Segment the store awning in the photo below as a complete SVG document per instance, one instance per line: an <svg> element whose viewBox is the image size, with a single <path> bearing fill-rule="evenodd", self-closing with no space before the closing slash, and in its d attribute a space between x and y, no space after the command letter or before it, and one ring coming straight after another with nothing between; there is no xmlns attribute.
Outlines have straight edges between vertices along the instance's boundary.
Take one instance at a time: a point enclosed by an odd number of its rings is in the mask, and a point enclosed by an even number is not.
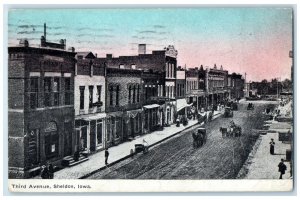
<svg viewBox="0 0 300 200"><path fill-rule="evenodd" d="M177 112L186 107L188 107L194 104L190 103L192 104L187 104L187 103L186 99L178 99L176 103L177 103Z"/></svg>
<svg viewBox="0 0 300 200"><path fill-rule="evenodd" d="M160 106L159 104L150 104L152 105L147 105L143 106L144 108L149 109L161 107Z"/></svg>
<svg viewBox="0 0 300 200"><path fill-rule="evenodd" d="M74 119L76 120L80 120L89 121L101 119L106 117L106 113L94 113L96 114L82 115L78 116Z"/></svg>

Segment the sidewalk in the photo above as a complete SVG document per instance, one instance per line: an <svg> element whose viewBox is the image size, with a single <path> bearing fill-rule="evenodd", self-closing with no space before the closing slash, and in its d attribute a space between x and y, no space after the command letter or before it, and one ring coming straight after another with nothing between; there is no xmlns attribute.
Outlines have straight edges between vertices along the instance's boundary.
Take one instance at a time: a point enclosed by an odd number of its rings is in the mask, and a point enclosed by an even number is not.
<svg viewBox="0 0 300 200"><path fill-rule="evenodd" d="M289 144L282 143L281 141L278 141L278 133L269 133L265 135L261 135L262 139L260 144L254 156L251 160L250 165L248 169L249 170L247 175L246 175L245 179L278 179L280 174L278 171L278 165L282 158L285 159L286 155L286 151L287 149L291 149L291 145ZM284 162L287 167L286 173L283 175L283 179L289 179L290 175L290 162ZM273 138L275 143L275 155L271 155L270 152L270 147L269 143L271 140L271 138Z"/></svg>
<svg viewBox="0 0 300 200"><path fill-rule="evenodd" d="M157 144L161 141L168 138L173 136L197 124L199 120L189 120L187 127L182 125L178 127L174 124L169 127L165 127L163 131L156 131L142 136L132 141L126 142L110 148L108 150L110 155L109 156L108 163L116 162L121 159L130 155L130 150L133 149L135 144L142 143L143 139L146 140L149 146L153 146ZM67 167L59 171L55 172L54 179L77 179L88 174L105 166L105 161L104 150L96 153L89 156L89 160L80 164L71 167ZM213 119L217 118L222 113L219 111L215 111ZM40 178L39 176L34 178Z"/></svg>

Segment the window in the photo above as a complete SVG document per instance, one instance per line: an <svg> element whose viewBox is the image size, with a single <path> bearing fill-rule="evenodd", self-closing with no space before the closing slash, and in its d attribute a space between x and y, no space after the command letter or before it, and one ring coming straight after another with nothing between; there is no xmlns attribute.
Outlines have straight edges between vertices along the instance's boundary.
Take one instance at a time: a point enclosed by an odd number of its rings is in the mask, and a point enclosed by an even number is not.
<svg viewBox="0 0 300 200"><path fill-rule="evenodd" d="M137 132L139 127L139 114L137 114L135 118L135 132Z"/></svg>
<svg viewBox="0 0 300 200"><path fill-rule="evenodd" d="M129 85L128 96L128 102L130 105L131 101L131 85Z"/></svg>
<svg viewBox="0 0 300 200"><path fill-rule="evenodd" d="M32 108L33 109L38 107L38 84L39 80L38 77L31 77L30 80L30 108Z"/></svg>
<svg viewBox="0 0 300 200"><path fill-rule="evenodd" d="M102 122L102 120L98 120L97 123L96 127L97 133L97 145L101 145L102 143L102 139L103 135L102 137L103 133L102 128L103 127Z"/></svg>
<svg viewBox="0 0 300 200"><path fill-rule="evenodd" d="M44 80L44 103L45 107L47 107L51 106L51 90L52 92L51 87L51 78L49 77L45 77Z"/></svg>
<svg viewBox="0 0 300 200"><path fill-rule="evenodd" d="M59 149L58 151L59 145L59 136L57 130L57 126L55 122L52 122L48 123L44 131L45 133L45 151L46 159L49 159L58 156Z"/></svg>
<svg viewBox="0 0 300 200"><path fill-rule="evenodd" d="M134 64L132 64L131 67L131 69L136 69L136 65Z"/></svg>
<svg viewBox="0 0 300 200"><path fill-rule="evenodd" d="M119 138L120 136L121 131L122 133L122 119L120 117L116 117L116 123L115 121L116 125L116 138Z"/></svg>
<svg viewBox="0 0 300 200"><path fill-rule="evenodd" d="M118 84L116 87L116 106L119 106L119 93L120 89Z"/></svg>
<svg viewBox="0 0 300 200"><path fill-rule="evenodd" d="M84 108L84 94L85 86L81 86L79 87L80 91L80 110L83 110Z"/></svg>
<svg viewBox="0 0 300 200"><path fill-rule="evenodd" d="M93 76L93 65L90 65L90 76Z"/></svg>
<svg viewBox="0 0 300 200"><path fill-rule="evenodd" d="M93 106L93 90L94 86L89 86L89 108L92 108Z"/></svg>
<svg viewBox="0 0 300 200"><path fill-rule="evenodd" d="M111 120L109 118L107 121L107 141L110 141L111 129L111 123L110 125Z"/></svg>
<svg viewBox="0 0 300 200"><path fill-rule="evenodd" d="M133 103L135 103L135 102L136 98L135 100L136 90L136 86L134 84L133 89Z"/></svg>
<svg viewBox="0 0 300 200"><path fill-rule="evenodd" d="M113 86L110 86L110 91L109 89L110 95L110 100L109 98L110 102L110 106L113 106Z"/></svg>
<svg viewBox="0 0 300 200"><path fill-rule="evenodd" d="M120 69L124 69L125 68L124 64L120 64L119 67Z"/></svg>
<svg viewBox="0 0 300 200"><path fill-rule="evenodd" d="M140 100L140 86L138 84L137 89L137 102L141 101Z"/></svg>
<svg viewBox="0 0 300 200"><path fill-rule="evenodd" d="M65 105L71 105L71 96L72 92L71 87L71 80L69 77L64 79L65 81Z"/></svg>
<svg viewBox="0 0 300 200"><path fill-rule="evenodd" d="M101 93L102 87L103 86L99 85L97 87L97 102L100 103L101 101Z"/></svg>
<svg viewBox="0 0 300 200"><path fill-rule="evenodd" d="M56 77L55 77L53 82L53 86L54 102L54 106L58 106L59 104L59 100L60 84L60 78Z"/></svg>

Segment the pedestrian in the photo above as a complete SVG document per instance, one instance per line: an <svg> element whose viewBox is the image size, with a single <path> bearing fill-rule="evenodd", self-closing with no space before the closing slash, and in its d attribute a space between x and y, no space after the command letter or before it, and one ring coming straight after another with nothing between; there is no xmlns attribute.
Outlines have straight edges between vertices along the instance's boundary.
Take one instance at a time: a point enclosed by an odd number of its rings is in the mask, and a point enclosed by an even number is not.
<svg viewBox="0 0 300 200"><path fill-rule="evenodd" d="M279 170L278 171L280 172L280 176L279 179L282 179L282 177L285 173L285 172L287 169L286 165L284 163L284 159L281 159L281 161L278 166Z"/></svg>
<svg viewBox="0 0 300 200"><path fill-rule="evenodd" d="M54 168L52 164L50 163L48 168L49 174L49 178L52 179L54 178Z"/></svg>
<svg viewBox="0 0 300 200"><path fill-rule="evenodd" d="M44 179L49 179L49 175L48 166L47 168L44 164L42 167L41 178Z"/></svg>
<svg viewBox="0 0 300 200"><path fill-rule="evenodd" d="M107 147L105 150L105 165L109 164L108 163L108 161L109 153Z"/></svg>
<svg viewBox="0 0 300 200"><path fill-rule="evenodd" d="M274 151L275 143L273 138L271 138L271 142L269 143L270 145L270 154L273 155L274 155Z"/></svg>

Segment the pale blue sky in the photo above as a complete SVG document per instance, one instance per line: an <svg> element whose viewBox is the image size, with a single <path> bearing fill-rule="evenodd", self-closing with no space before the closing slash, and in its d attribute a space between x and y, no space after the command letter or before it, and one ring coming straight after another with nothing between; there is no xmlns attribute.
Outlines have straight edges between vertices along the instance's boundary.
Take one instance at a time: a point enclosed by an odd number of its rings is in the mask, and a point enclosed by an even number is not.
<svg viewBox="0 0 300 200"><path fill-rule="evenodd" d="M159 50L170 44L175 46L178 51L178 64L193 67L203 64L204 66L223 65L223 68L241 73L247 72L251 80L267 78L266 75L286 77L290 75L290 69L291 61L288 57L288 52L292 47L292 30L291 21L292 10L280 8L197 8L193 9L183 8L179 9L60 9L51 9L10 10L8 20L8 26L9 46L17 44L19 39L28 37L30 44L40 44L40 38L43 33L43 23L47 22L47 40L56 41L63 38L67 40L67 47L74 46L77 51L91 51L101 56L111 52L114 56L125 55L137 55L137 43L147 43L147 53L151 53L151 50ZM258 68L263 71L258 73ZM273 73L267 74L268 70Z"/></svg>

